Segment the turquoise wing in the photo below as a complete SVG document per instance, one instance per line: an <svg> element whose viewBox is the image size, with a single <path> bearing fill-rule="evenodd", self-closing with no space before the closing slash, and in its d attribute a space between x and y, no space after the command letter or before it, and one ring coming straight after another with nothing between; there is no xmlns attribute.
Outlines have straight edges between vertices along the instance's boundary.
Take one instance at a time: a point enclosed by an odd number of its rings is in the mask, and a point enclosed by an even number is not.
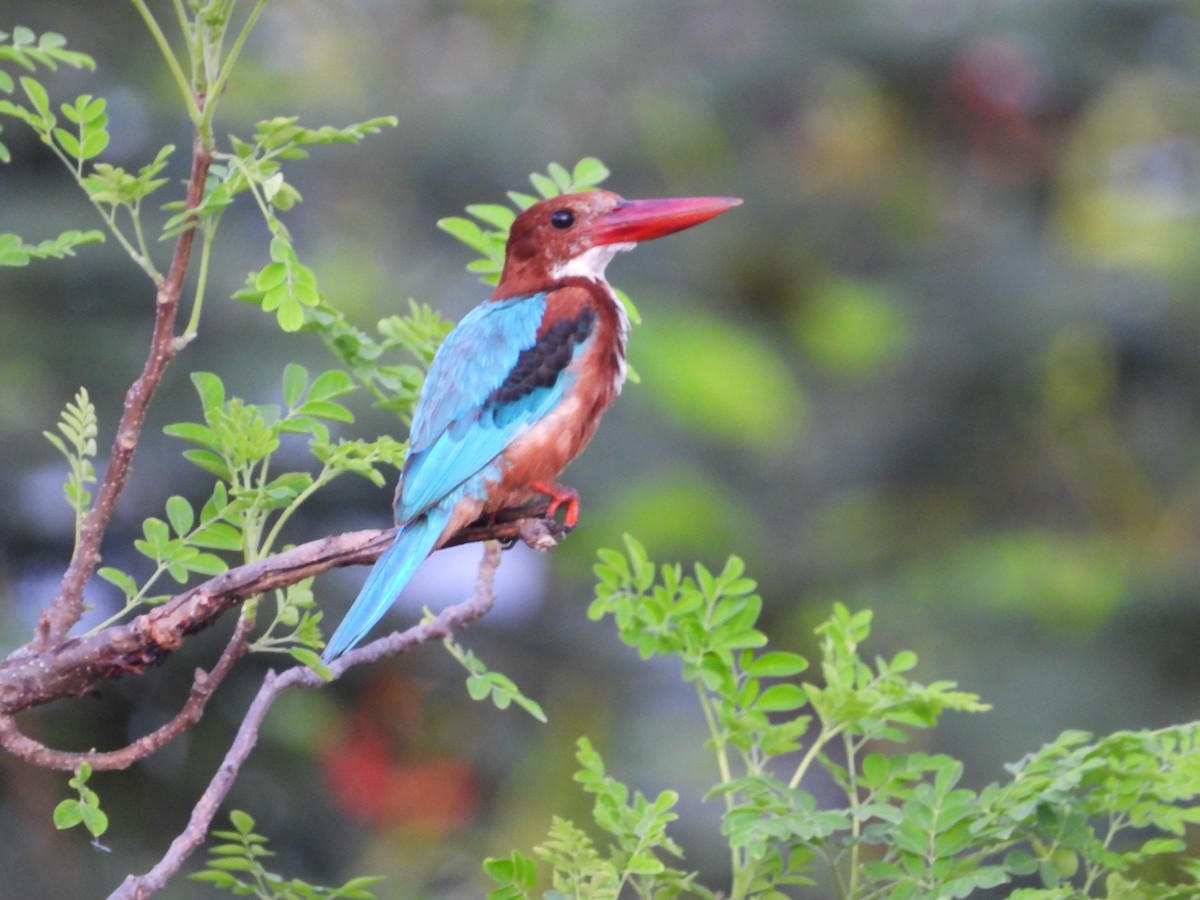
<svg viewBox="0 0 1200 900"><path fill-rule="evenodd" d="M487 303L469 313L444 341L433 362L414 415L409 455L404 466L396 510L397 522L405 522L445 500L481 490L484 477L497 477L496 460L509 444L561 402L574 381L567 369L591 333L594 318L590 310L574 319L565 319L538 335L547 306L546 293Z"/></svg>

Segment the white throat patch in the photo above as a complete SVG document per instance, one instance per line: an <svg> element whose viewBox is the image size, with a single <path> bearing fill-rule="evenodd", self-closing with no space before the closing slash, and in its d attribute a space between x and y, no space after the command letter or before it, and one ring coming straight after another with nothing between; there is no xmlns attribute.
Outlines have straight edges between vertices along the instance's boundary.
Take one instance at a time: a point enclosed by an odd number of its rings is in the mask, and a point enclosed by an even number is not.
<svg viewBox="0 0 1200 900"><path fill-rule="evenodd" d="M598 281L603 281L606 267L616 254L634 249L634 242L597 245L555 267L550 273L553 280L573 276L583 277Z"/></svg>

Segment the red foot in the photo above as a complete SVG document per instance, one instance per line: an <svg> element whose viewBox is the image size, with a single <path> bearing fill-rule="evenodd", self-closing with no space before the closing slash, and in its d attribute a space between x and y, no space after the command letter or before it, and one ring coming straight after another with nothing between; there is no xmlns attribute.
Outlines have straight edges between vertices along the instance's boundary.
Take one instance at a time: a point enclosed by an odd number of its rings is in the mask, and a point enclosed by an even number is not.
<svg viewBox="0 0 1200 900"><path fill-rule="evenodd" d="M534 483L529 486L534 490L544 494L550 498L550 503L547 510L547 518L553 518L560 507L565 504L566 508L563 524L566 529L573 529L577 524L579 516L580 505L578 492L574 489L557 483Z"/></svg>

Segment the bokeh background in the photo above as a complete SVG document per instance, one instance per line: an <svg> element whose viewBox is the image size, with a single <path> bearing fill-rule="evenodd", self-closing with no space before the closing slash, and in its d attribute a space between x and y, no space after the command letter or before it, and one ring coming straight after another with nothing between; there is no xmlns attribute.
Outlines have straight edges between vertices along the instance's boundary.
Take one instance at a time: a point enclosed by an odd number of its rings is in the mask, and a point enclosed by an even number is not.
<svg viewBox="0 0 1200 900"><path fill-rule="evenodd" d="M673 787L685 794L677 836L713 888L723 876L715 805L697 799L715 778L700 714L673 666L642 663L586 612L594 551L635 533L661 561L745 557L766 598L765 624L777 646L812 653L811 630L835 600L875 610L877 651L918 650L923 680L952 679L995 704L990 714L950 719L915 745L962 755L973 787L1004 777L1003 766L1069 727L1104 732L1194 719L1200 679L1200 262L1200 14L1192 3L1136 0L612 0L592 2L277 0L265 14L223 103L219 132L249 134L256 119L295 113L314 126L394 113L401 123L357 149L324 148L288 172L306 199L286 220L329 297L365 326L417 299L456 319L487 293L463 268L471 254L433 224L471 202L498 202L547 164L596 154L614 170L608 186L628 196L738 194L746 205L703 228L640 248L609 271L643 313L630 350L642 382L630 387L568 479L583 492L583 526L548 559L515 549L505 558L499 608L462 640L546 707L550 725L469 701L458 666L436 645L279 704L231 797L272 839L279 869L326 884L367 872L388 875L381 897L481 897L480 859L538 843L554 813L585 819L588 803L571 779L575 738L590 735L617 776L650 793ZM71 519L60 494L64 465L41 435L81 384L97 400L105 446L147 342L153 295L148 283L112 244L85 248L70 262L0 270L0 633L7 648L25 641L69 554ZM94 779L113 822L104 853L50 823L67 780L0 756L0 895L98 897L160 856L214 770L269 660L250 660L223 686L202 726L129 772ZM200 336L170 369L106 552L109 561L137 569L127 543L173 492L203 499L209 486L161 426L199 415L187 372L209 368L248 401L277 402L282 365L333 366L314 337L280 335L270 316L226 298L266 259L267 233L249 202L227 214ZM4 0L0 25L59 31L100 62L94 76L64 71L46 80L59 100L87 92L108 97L114 138L103 160L136 168L166 142L189 143L172 84L138 18L124 2ZM62 748L115 747L171 716L198 666L212 663L229 622L149 676L105 685L97 697L56 704L22 720L30 732ZM99 223L56 161L14 122L3 122L15 162L0 169L0 228L34 240ZM293 525L292 541L388 522L390 493L346 476ZM396 626L469 591L478 549L436 557L389 621ZM320 578L316 596L336 619L365 574L348 570ZM362 398L347 436L402 430ZM163 896L209 897L204 886L178 881ZM101 609L114 600L98 585L91 598Z"/></svg>

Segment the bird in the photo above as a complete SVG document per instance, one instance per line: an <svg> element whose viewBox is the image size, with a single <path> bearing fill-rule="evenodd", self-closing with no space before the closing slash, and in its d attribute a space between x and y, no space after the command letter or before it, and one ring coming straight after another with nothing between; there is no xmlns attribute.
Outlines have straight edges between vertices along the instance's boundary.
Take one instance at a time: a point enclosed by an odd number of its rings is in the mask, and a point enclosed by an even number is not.
<svg viewBox="0 0 1200 900"><path fill-rule="evenodd" d="M325 646L323 658L327 664L359 643L390 607L426 557L467 524L502 509L549 497L546 515L553 518L562 508L564 528L575 528L579 518L579 494L555 480L592 438L600 419L619 394L626 378L626 344L631 326L626 311L605 278L605 268L617 253L633 249L638 242L657 238L700 224L742 203L738 198L716 197L628 200L613 192L598 189L541 200L516 216L510 228L501 276L492 296L467 314L446 337L431 362L411 420L409 445L394 498L397 537L375 563L359 594Z"/></svg>

